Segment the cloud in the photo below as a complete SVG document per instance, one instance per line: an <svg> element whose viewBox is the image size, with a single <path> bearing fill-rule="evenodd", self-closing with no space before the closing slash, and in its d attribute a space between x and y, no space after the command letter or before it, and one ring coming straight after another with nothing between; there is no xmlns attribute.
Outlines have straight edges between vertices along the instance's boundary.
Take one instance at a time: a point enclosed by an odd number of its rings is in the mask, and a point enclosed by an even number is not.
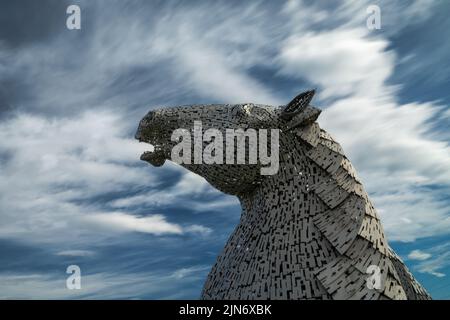
<svg viewBox="0 0 450 320"><path fill-rule="evenodd" d="M0 124L0 133L2 140L0 147L2 152L10 154L13 158L6 163L5 172L9 179L8 184L20 183L16 175L23 177L34 177L30 187L34 188L37 184L44 185L61 182L73 185L82 185L86 188L78 190L84 195L93 196L98 193L107 191L112 186L116 187L132 183L139 183L140 174L148 179L147 183L151 183L151 176L142 168L131 167L127 165L137 160L144 147L126 135L125 126L121 120L120 115L110 111L89 111L77 116L59 119L54 119L28 114L19 114Z"/></svg>
<svg viewBox="0 0 450 320"><path fill-rule="evenodd" d="M94 198L106 196L111 193L123 192L158 185L158 180L145 165L137 160L146 147L127 136L126 126L122 123L120 115L112 111L98 110L85 112L80 115L63 118L47 118L43 116L20 113L6 121L0 122L0 154L6 155L6 161L2 163L0 174L0 206L3 221L0 231L1 236L33 241L62 241L69 242L79 238L80 234L85 234L85 241L99 237L98 226L103 233L121 231L150 233L155 235L183 233L183 227L177 224L166 222L164 215L137 215L121 211L109 211L95 204ZM199 226L197 228L189 227L187 232L207 233L208 228ZM181 190L188 191L186 179L193 179L188 176L179 181Z"/></svg>
<svg viewBox="0 0 450 320"><path fill-rule="evenodd" d="M86 221L96 224L103 228L105 227L113 230L127 232L133 231L154 234L158 235L165 234L182 234L182 229L179 225L168 223L163 215L151 215L143 217L139 216L135 216L118 212L114 212L112 213L96 214L86 217Z"/></svg>
<svg viewBox="0 0 450 320"><path fill-rule="evenodd" d="M338 29L333 31L319 32L308 32L304 34L289 37L282 45L278 58L280 66L280 73L296 78L306 78L312 82L320 85L324 89L320 92L322 98L333 96L340 97L357 92L364 92L364 97L381 95L380 90L384 81L391 71L393 52L384 52L388 45L387 41L383 39L366 39L367 32L362 29ZM379 59L382 53L384 59Z"/></svg>
<svg viewBox="0 0 450 320"><path fill-rule="evenodd" d="M96 17L86 21L89 25L78 32L71 32L65 29L48 40L45 45L38 43L30 43L19 50L13 52L6 46L0 46L0 78L17 82L27 90L27 96L14 102L24 109L61 115L98 107L102 105L114 110L126 108L130 111L129 117L137 121L140 115L151 107L161 103L167 105L176 100L191 96L203 101L232 102L259 101L263 103L278 103L280 99L272 94L270 89L241 69L243 64L248 63L266 39L247 21L262 11L257 5L246 5L244 10L223 3L191 6L181 5L176 9L171 5L151 5L143 3L134 6L124 2L105 3L84 1L81 5L82 12ZM205 20L205 12L211 10L211 5L223 13ZM253 42L258 41L258 48L252 43L245 45L247 37L253 37ZM238 37L233 30L239 24L242 34ZM248 47L248 57L241 55L243 46ZM111 16L120 17L121 23L111 20ZM254 23L264 24L262 20L254 19ZM226 42L231 44L227 50Z"/></svg>
<svg viewBox="0 0 450 320"><path fill-rule="evenodd" d="M213 230L211 228L205 227L201 225L194 224L186 227L184 229L186 232L197 233L204 235L208 235L212 233Z"/></svg>
<svg viewBox="0 0 450 320"><path fill-rule="evenodd" d="M207 202L193 201L189 204L191 205L193 210L203 212L222 210L225 209L229 210L230 208L237 207L235 208L240 207L240 205L239 200L235 197L229 196L225 196L227 197L221 197Z"/></svg>
<svg viewBox="0 0 450 320"><path fill-rule="evenodd" d="M90 257L96 254L94 252L90 250L63 250L65 251L60 251L55 254L59 256L78 257Z"/></svg>
<svg viewBox="0 0 450 320"><path fill-rule="evenodd" d="M195 266L193 267L183 268L179 269L172 273L171 277L172 276L177 279L182 279L198 273L201 272L209 271L210 267L208 266Z"/></svg>
<svg viewBox="0 0 450 320"><path fill-rule="evenodd" d="M333 103L323 112L321 124L340 142L357 169L382 216L387 232L395 240L414 240L415 238L446 233L450 224L447 207L442 201L436 191L430 192L425 187L435 184L442 185L443 190L450 188L450 151L448 143L438 140L428 133L433 129L432 117L437 115L438 107L430 103L399 105L394 102L394 96L390 95L391 88L385 86L380 88L374 87L372 92L382 92L384 87L387 94L374 98L366 97L364 92L355 91L352 95ZM412 223L406 228L397 228L405 218Z"/></svg>
<svg viewBox="0 0 450 320"><path fill-rule="evenodd" d="M383 226L388 233L389 239L409 242L419 238L431 237L437 235L444 235L448 233L450 222L450 218L448 215L448 205L445 200L439 199L440 192L418 187L414 187L417 183L416 181L410 182L411 176L406 175L406 177L399 176L389 177L388 172L375 178L365 180L376 182L377 186L366 183L370 188L372 197L380 214L383 219ZM383 189L383 183L387 184L388 188L385 192L378 191ZM399 177L405 179L399 181Z"/></svg>
<svg viewBox="0 0 450 320"><path fill-rule="evenodd" d="M311 30L304 24L297 25L297 34L288 36L283 42L275 61L281 66L278 73L307 81L320 87L317 105L323 100L325 108L320 118L321 127L330 132L341 144L362 178L382 217L389 240L412 241L418 238L448 233L450 222L447 203L441 199L436 189L431 192L426 189L431 185L441 185L443 193L450 189L450 149L447 142L432 134L437 116L444 107L433 102L400 104L396 96L400 85L389 85L388 80L394 72L398 59L395 52L389 48L389 39L371 33L356 13L362 9L361 5L346 3L344 10L338 10L336 16L326 9L316 11L317 19L323 24L336 27ZM303 13L291 10L284 10L296 22ZM286 7L305 5L301 2L289 2ZM343 24L339 22L345 15L347 23ZM408 16L417 13L405 11ZM385 3L381 3L382 11Z"/></svg>
<svg viewBox="0 0 450 320"><path fill-rule="evenodd" d="M422 273L427 273L440 278L441 278L447 275L441 271L447 268L450 266L450 242L444 242L444 243L428 248L426 253L419 250L415 250L411 252L408 256L408 258L417 260L421 261L418 264L413 266L414 269ZM413 258L410 257L412 254Z"/></svg>
<svg viewBox="0 0 450 320"><path fill-rule="evenodd" d="M222 194L208 184L205 179L191 172L187 172L179 166L174 164L167 164L175 169L182 172L182 176L177 183L162 190L156 188L149 191L128 197L119 198L111 201L110 205L114 208L124 208L148 206L157 207L175 207L188 208L195 211L213 211L237 205L238 201L235 197L227 196Z"/></svg>
<svg viewBox="0 0 450 320"><path fill-rule="evenodd" d="M431 256L431 254L427 253L417 249L412 251L408 254L408 258L412 260L418 260L420 261L429 259Z"/></svg>
<svg viewBox="0 0 450 320"><path fill-rule="evenodd" d="M424 272L429 273L439 278L441 278L447 276L443 273L434 271L436 268L434 267L430 267L432 268L425 268L421 269L421 272Z"/></svg>
<svg viewBox="0 0 450 320"><path fill-rule="evenodd" d="M66 279L68 275L64 273L58 274L44 274L36 273L26 274L12 273L0 274L0 299L147 299L151 297L155 299L185 299L194 295L200 290L201 281L210 266L197 265L166 272L148 272L132 273L100 272L86 275L81 267L81 290L70 290L66 288Z"/></svg>
<svg viewBox="0 0 450 320"><path fill-rule="evenodd" d="M444 253L443 256L440 257L427 263L423 263L417 267L418 271L422 273L426 273L430 274L439 278L445 277L446 275L447 274L437 271L443 268L443 261L445 258L448 262L449 257L448 253Z"/></svg>
<svg viewBox="0 0 450 320"><path fill-rule="evenodd" d="M423 186L439 184L447 188L450 180L450 154L448 143L432 135L434 118L441 107L431 102L400 105L396 96L398 86L386 85L398 62L397 53L390 48L390 40L381 34L371 33L365 28L366 4L347 2L332 6L290 0L286 5L248 4L237 8L220 2L213 5L197 4L193 6L132 6L117 2L113 5L104 6L93 3L83 3L83 10L97 17L89 32L56 34L45 46L35 43L23 46L13 54L7 46L1 47L0 62L3 77L10 79L20 74L29 99L20 101L21 109L44 113L42 117L23 112L1 124L2 138L1 153L14 158L7 162L2 179L3 189L23 190L23 195L13 194L2 208L11 223L1 228L5 234L26 224L28 229L53 228L68 220L61 219L30 219L35 223L15 222L11 213L38 208L42 213L33 215L43 217L46 210L72 216L81 210L98 212L98 208L81 207L73 201L125 190L151 187L151 191L120 195L109 201L112 209L135 208L139 205L165 206L180 199L197 211L217 210L234 204L232 200L211 193L207 204L202 193L180 184L160 192L156 190L158 183L147 168L133 165L144 146L139 146L130 138L140 116L159 100L167 103L194 94L197 102L203 99L223 102L248 101L279 104L278 88L272 88L250 72L256 68L272 70L277 75L319 86L319 102L325 102L320 125L336 136L359 171L382 216L390 239L410 241L419 237L445 233L449 225L445 205L435 195L424 190ZM433 6L428 4L420 11L401 4L381 2L386 30L401 29L411 17L424 20ZM209 191L191 178L187 184ZM124 12L119 24L110 18ZM405 221L410 221L407 228L397 228ZM393 18L389 12L402 12ZM35 177L31 183L25 183L30 176ZM427 205L432 211L423 213ZM84 53L75 56L71 51Z"/></svg>
<svg viewBox="0 0 450 320"><path fill-rule="evenodd" d="M423 273L427 273L437 277L441 278L446 276L447 275L439 270L441 270L450 265L450 253L448 252L439 252L439 254L435 258L424 261L417 265L416 268L419 272Z"/></svg>

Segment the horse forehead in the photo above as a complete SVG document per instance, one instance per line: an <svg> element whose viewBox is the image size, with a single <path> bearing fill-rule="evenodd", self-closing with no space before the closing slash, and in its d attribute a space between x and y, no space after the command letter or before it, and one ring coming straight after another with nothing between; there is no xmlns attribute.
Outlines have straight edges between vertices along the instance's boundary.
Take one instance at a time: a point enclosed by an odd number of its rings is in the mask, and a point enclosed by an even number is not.
<svg viewBox="0 0 450 320"><path fill-rule="evenodd" d="M228 115L234 108L238 108L259 109L271 112L275 111L277 108L273 106L261 104L249 103L241 103L237 104L200 104L186 105L164 108L160 109L164 112L177 112L189 114L190 113L198 113L200 112L206 114L210 113L211 115L223 113L224 115Z"/></svg>

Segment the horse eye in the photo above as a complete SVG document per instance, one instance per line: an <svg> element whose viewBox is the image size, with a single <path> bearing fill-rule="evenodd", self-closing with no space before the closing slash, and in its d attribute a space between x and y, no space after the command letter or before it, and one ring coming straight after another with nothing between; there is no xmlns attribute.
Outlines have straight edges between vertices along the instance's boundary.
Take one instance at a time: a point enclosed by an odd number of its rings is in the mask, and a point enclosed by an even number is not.
<svg viewBox="0 0 450 320"><path fill-rule="evenodd" d="M245 104L243 107L244 112L247 112L245 113L250 114L252 110L252 106L249 104Z"/></svg>

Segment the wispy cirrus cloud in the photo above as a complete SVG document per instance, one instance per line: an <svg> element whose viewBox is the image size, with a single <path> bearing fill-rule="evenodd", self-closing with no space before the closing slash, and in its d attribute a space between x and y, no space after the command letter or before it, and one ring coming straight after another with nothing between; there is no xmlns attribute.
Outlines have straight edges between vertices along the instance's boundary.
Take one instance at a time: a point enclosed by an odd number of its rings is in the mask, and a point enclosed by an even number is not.
<svg viewBox="0 0 450 320"><path fill-rule="evenodd" d="M186 208L197 211L211 211L220 210L227 207L239 205L237 198L223 195L218 191L212 188L205 179L191 172L185 172L181 178L174 185L161 190L155 188L143 193L127 197L119 198L114 200L109 204L114 208L125 208L141 206L166 207L171 207L176 206ZM169 166L174 166L175 170L185 171L177 165L169 164Z"/></svg>
<svg viewBox="0 0 450 320"><path fill-rule="evenodd" d="M421 273L426 273L434 276L440 278L447 276L443 271L449 267L450 267L450 252L449 250L450 246L450 242L445 242L438 245L431 247L427 248L426 251L418 249L411 251L408 255L408 259L415 260L419 262L413 266L414 269Z"/></svg>
<svg viewBox="0 0 450 320"><path fill-rule="evenodd" d="M0 229L0 235L4 237L13 237L35 241L42 239L50 241L75 238L82 233L87 233L91 238L97 236L98 227L104 232L141 232L153 234L182 234L185 230L178 224L168 222L163 215L148 214L144 216L122 211L109 211L95 204L95 198L104 196L110 193L157 185L158 181L145 166L136 166L140 153L146 148L126 136L126 131L119 117L113 113L105 111L91 111L75 117L48 119L42 116L21 114L1 123L0 128L1 145L0 152L6 158L2 163L0 188L1 196L2 225ZM195 232L195 228L188 227L188 232ZM200 233L205 233L208 228L203 227Z"/></svg>
<svg viewBox="0 0 450 320"><path fill-rule="evenodd" d="M77 257L90 257L95 255L95 252L90 250L64 250L56 253L56 255L60 256Z"/></svg>
<svg viewBox="0 0 450 320"><path fill-rule="evenodd" d="M66 280L67 274L42 274L38 273L30 274L0 274L0 299L7 299L128 299L185 299L194 295L199 289L192 285L204 276L210 266L197 265L162 273L158 272L124 273L115 273L101 272L93 274L81 274L81 290L69 290L66 286Z"/></svg>
<svg viewBox="0 0 450 320"><path fill-rule="evenodd" d="M428 253L420 250L418 249L412 251L408 254L408 258L412 260L418 260L420 261L429 259L431 256L432 255Z"/></svg>
<svg viewBox="0 0 450 320"><path fill-rule="evenodd" d="M162 234L181 234L183 231L181 227L175 224L168 223L163 215L151 215L143 217L141 216L135 216L120 212L114 212L112 213L108 213L96 214L86 217L87 221L102 227L115 230L119 232L125 232L134 231L159 235Z"/></svg>

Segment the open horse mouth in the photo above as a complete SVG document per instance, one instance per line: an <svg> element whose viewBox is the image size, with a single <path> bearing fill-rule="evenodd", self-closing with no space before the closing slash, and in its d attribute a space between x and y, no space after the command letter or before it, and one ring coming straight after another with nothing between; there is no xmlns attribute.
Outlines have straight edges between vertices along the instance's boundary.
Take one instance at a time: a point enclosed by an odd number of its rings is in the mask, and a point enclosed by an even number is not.
<svg viewBox="0 0 450 320"><path fill-rule="evenodd" d="M158 145L152 145L154 150L152 151L146 151L140 156L140 160L145 161L156 167L160 167L161 166L165 163L166 159L164 150L163 150L162 146Z"/></svg>

